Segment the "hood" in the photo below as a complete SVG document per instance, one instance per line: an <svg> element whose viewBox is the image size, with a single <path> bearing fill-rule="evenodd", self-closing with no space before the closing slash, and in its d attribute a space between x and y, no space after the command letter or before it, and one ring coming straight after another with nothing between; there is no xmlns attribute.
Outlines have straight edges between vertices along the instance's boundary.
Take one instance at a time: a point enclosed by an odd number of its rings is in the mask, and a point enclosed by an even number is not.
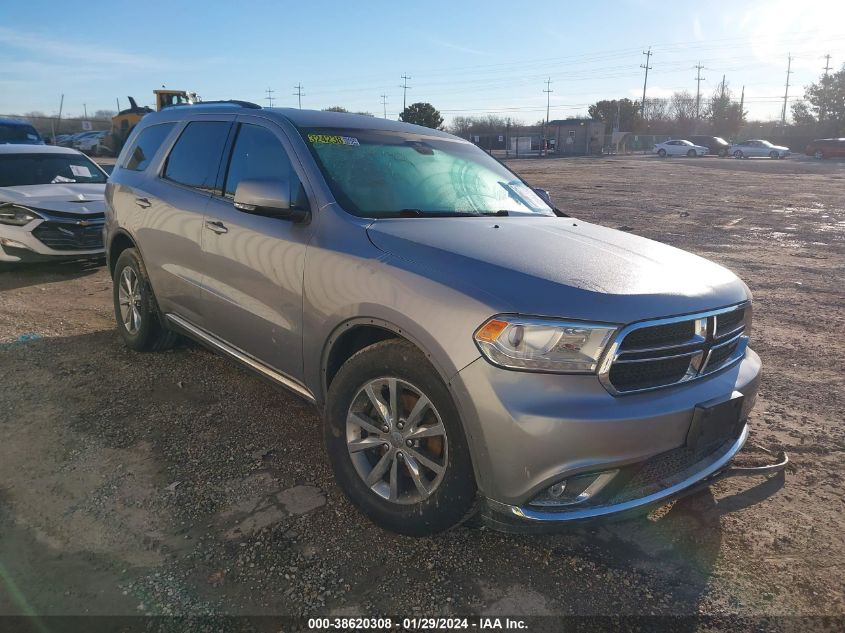
<svg viewBox="0 0 845 633"><path fill-rule="evenodd" d="M11 202L35 209L78 214L102 214L105 209L104 197L105 183L99 184L80 183L78 184L55 184L33 185L0 188L0 203Z"/></svg>
<svg viewBox="0 0 845 633"><path fill-rule="evenodd" d="M456 218L377 219L367 230L371 240L377 248L399 258L414 261L431 270L437 270L445 284L453 276L499 300L497 311L620 323L707 310L743 301L750 297L746 285L726 268L687 252L644 238L571 218L544 217Z"/></svg>

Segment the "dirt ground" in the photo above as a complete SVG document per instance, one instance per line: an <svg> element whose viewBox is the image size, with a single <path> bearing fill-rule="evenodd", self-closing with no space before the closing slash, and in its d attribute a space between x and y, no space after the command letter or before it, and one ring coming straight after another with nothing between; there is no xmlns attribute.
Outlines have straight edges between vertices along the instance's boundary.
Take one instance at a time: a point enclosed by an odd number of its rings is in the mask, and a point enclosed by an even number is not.
<svg viewBox="0 0 845 633"><path fill-rule="evenodd" d="M844 432L845 378L845 164L830 161L624 158L514 161L511 165L534 184L549 189L560 208L582 219L625 230L687 249L729 266L747 282L755 295L753 345L764 361L765 379L751 421L752 441L788 451L797 469L784 477L728 480L642 519L545 536L510 536L471 526L421 541L398 537L375 528L344 499L334 482L321 446L320 421L313 408L210 352L189 344L158 354L132 354L121 345L112 323L111 284L104 268L96 264L40 265L0 273L0 614L307 614L434 615L441 614L712 615L736 619L764 615L845 615Z"/></svg>

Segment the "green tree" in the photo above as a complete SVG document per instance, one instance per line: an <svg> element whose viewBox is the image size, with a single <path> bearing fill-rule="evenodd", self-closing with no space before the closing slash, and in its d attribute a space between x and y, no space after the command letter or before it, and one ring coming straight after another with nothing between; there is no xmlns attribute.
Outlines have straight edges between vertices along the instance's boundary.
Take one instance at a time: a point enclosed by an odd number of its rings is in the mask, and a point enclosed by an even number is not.
<svg viewBox="0 0 845 633"><path fill-rule="evenodd" d="M845 133L845 64L839 70L831 74L821 76L818 82L805 86L804 100L807 104L806 109L796 103L793 107L793 117L798 121L795 115L797 105L799 117L804 117L804 121L807 122L806 115L810 116L811 120L819 123L819 132L825 134L838 134Z"/></svg>
<svg viewBox="0 0 845 633"><path fill-rule="evenodd" d="M802 100L793 103L791 106L791 110L793 122L797 125L815 125L817 120L812 111L810 105L807 101Z"/></svg>
<svg viewBox="0 0 845 633"><path fill-rule="evenodd" d="M439 129L443 123L444 119L431 103L419 102L408 105L400 115L400 120L404 122L416 124L435 129Z"/></svg>
<svg viewBox="0 0 845 633"><path fill-rule="evenodd" d="M618 116L620 131L630 132L639 130L641 121L639 103L626 98L622 99L606 100L599 101L588 107L588 113L592 119L599 120L607 124L609 129L616 127L617 117Z"/></svg>
<svg viewBox="0 0 845 633"><path fill-rule="evenodd" d="M324 108L323 111L334 112L347 113L348 111L347 109L341 106L330 106L332 107Z"/></svg>
<svg viewBox="0 0 845 633"><path fill-rule="evenodd" d="M735 137L744 123L746 114L741 108L739 103L734 102L732 92L726 83L724 88L720 85L712 94L704 110L704 116L710 121L714 135L730 138Z"/></svg>

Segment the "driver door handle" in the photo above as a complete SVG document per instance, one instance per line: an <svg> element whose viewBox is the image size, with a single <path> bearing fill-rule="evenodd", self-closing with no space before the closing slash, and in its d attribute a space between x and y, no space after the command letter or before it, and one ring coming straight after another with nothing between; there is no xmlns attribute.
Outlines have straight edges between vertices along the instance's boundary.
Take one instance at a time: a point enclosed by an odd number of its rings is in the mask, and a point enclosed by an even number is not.
<svg viewBox="0 0 845 633"><path fill-rule="evenodd" d="M228 232L228 228L220 221L207 220L205 223L205 227L218 234L224 234Z"/></svg>

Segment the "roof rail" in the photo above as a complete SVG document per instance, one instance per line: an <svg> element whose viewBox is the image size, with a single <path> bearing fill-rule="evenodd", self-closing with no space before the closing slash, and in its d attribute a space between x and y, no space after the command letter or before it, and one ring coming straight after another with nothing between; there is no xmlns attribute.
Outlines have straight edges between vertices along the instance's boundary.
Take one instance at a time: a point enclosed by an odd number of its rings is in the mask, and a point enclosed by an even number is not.
<svg viewBox="0 0 845 633"><path fill-rule="evenodd" d="M262 109L262 106L251 102L239 100L216 100L212 101L200 101L192 104L190 103L179 103L170 105L166 107L191 106L218 105L236 105L244 108L257 109Z"/></svg>

